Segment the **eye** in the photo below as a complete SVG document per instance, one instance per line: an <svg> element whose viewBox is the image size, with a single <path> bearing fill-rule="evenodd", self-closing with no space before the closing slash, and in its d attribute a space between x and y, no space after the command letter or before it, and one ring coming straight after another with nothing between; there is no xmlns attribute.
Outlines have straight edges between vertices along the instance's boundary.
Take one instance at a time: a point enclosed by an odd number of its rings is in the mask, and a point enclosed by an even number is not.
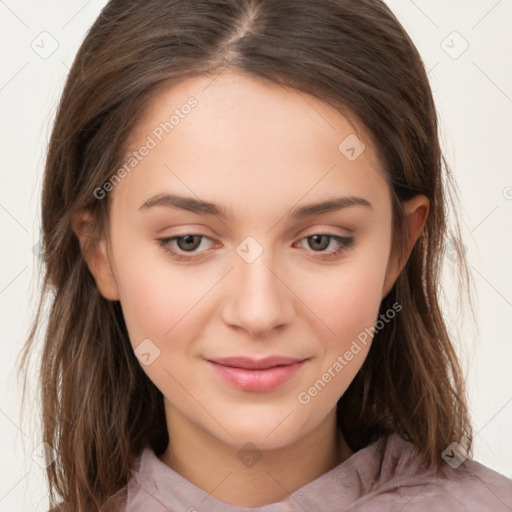
<svg viewBox="0 0 512 512"><path fill-rule="evenodd" d="M212 240L205 235L195 234L185 234L185 235L156 239L165 252L170 254L175 259L185 261L189 261L200 255L207 250L200 251L196 251L201 245L203 239ZM335 258L346 250L354 245L354 238L326 233L318 233L302 238L299 242L307 241L313 252L320 253L322 257ZM331 241L334 241L334 247L329 251L324 250L331 246Z"/></svg>
<svg viewBox="0 0 512 512"><path fill-rule="evenodd" d="M210 239L204 235L194 234L184 234L186 235L157 239L159 245L163 248L165 252L170 253L175 259L182 260L189 260L195 256L195 251L201 244L202 239ZM178 251L193 254L194 256L184 256ZM174 248L171 246L175 240L179 251Z"/></svg>
<svg viewBox="0 0 512 512"><path fill-rule="evenodd" d="M336 235L328 233L318 233L305 237L300 241L305 240L313 252L319 253L333 259L346 250L354 245L354 238L345 236ZM324 251L330 246L332 241L334 241L334 248L329 251Z"/></svg>

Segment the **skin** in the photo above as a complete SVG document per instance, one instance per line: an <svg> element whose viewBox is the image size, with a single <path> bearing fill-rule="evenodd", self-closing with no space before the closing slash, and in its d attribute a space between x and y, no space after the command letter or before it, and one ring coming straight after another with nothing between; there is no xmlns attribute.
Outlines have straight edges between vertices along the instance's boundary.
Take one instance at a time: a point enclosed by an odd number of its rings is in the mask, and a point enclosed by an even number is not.
<svg viewBox="0 0 512 512"><path fill-rule="evenodd" d="M299 403L298 394L309 389L365 329L376 324L381 299L390 291L423 227L428 211L428 198L420 195L404 203L409 235L404 261L391 252L391 195L379 160L362 126L352 125L335 109L317 98L233 71L225 71L213 81L211 75L191 78L155 96L133 135L131 151L141 146L153 130L192 95L199 104L109 192L112 203L109 234L85 256L103 297L120 301L133 348L148 338L161 353L144 370L164 396L170 443L160 459L194 484L226 503L254 507L278 501L348 459L353 453L336 428L336 404L364 362L370 342L306 404ZM310 358L290 380L272 391L258 392L234 388L213 373L204 358L237 355L259 358L270 355ZM166 192L209 201L231 210L233 217L225 219L162 206L139 209L149 197ZM289 214L296 207L346 195L365 198L372 207L358 205L299 219ZM188 234L205 235L195 242L194 258L187 262L174 259L156 239ZM357 134L367 148L352 162L337 147L349 134ZM235 249L250 235L264 251L250 264ZM354 238L354 244L331 257L338 245L332 237L315 242L308 238L320 232ZM85 212L73 218L73 227L82 245L92 218ZM261 458L249 468L239 457L247 442L253 444ZM187 256L184 240L169 243L175 251Z"/></svg>

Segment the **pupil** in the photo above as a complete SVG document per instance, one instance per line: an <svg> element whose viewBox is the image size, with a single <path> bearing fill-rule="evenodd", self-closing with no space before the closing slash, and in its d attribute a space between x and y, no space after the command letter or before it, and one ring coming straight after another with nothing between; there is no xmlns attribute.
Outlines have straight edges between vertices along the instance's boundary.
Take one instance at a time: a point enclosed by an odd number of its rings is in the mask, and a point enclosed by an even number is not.
<svg viewBox="0 0 512 512"><path fill-rule="evenodd" d="M313 240L313 244L314 246L318 244L320 244L321 247L316 247L318 250L318 248L323 249L327 246L326 245L321 243L318 238L322 239L320 238L324 237L324 242L329 238L325 235L314 235L311 237ZM328 241L327 244L328 246Z"/></svg>
<svg viewBox="0 0 512 512"><path fill-rule="evenodd" d="M194 244L194 238L198 238L197 235L187 235L178 240L178 245L183 245L186 247L179 247L184 250L194 248L196 247L190 247L191 244L193 246L198 244Z"/></svg>

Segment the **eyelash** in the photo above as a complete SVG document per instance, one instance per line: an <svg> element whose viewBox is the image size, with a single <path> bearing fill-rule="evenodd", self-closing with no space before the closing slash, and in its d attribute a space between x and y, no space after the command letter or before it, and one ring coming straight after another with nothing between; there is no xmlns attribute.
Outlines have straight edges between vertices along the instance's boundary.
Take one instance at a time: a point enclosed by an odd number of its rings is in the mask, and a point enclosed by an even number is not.
<svg viewBox="0 0 512 512"><path fill-rule="evenodd" d="M301 240L307 239L316 236L326 236L336 241L339 245L339 249L326 253L323 251L311 251L320 254L326 254L327 258L322 259L334 259L338 257L348 249L352 247L355 241L353 237L341 236L328 233L316 233L303 237ZM178 236L156 239L165 252L171 255L175 259L181 261L191 261L197 258L194 256L185 256L181 253L175 250L170 248L171 243L175 240L181 239L190 236L196 236L208 239L210 238L205 235L189 233L187 234ZM193 251L188 254L195 254Z"/></svg>

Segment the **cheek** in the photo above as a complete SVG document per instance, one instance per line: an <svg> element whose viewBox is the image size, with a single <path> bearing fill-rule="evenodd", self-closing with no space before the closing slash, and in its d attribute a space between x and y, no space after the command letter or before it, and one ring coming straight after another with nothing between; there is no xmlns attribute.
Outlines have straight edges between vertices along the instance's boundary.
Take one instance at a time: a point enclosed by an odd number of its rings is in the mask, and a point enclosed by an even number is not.
<svg viewBox="0 0 512 512"><path fill-rule="evenodd" d="M322 338L326 340L326 332L331 334L327 339L347 342L366 328L374 325L377 317L382 297L382 292L385 275L386 260L382 258L366 257L359 256L350 261L347 259L343 264L322 276L320 272L314 279L315 287L311 287L311 279L305 280L301 292L309 309L321 320L324 327ZM326 331L325 327L331 328Z"/></svg>
<svg viewBox="0 0 512 512"><path fill-rule="evenodd" d="M147 338L158 340L159 345L170 339L176 340L182 338L176 334L185 329L190 333L195 328L194 315L199 314L201 301L213 284L211 275L203 278L190 268L175 266L161 258L155 258L154 254L139 254L131 253L132 257L124 259L118 266L120 278L119 285L123 313L132 345L137 346L142 340Z"/></svg>
<svg viewBox="0 0 512 512"><path fill-rule="evenodd" d="M333 407L346 390L363 364L372 343L372 329L376 325L380 304L386 264L378 258L365 258L359 257L338 268L330 275L319 281L316 290L321 292L308 295L308 306L321 321L312 321L311 325L317 325L315 338L319 341L317 356L317 361L305 379L297 396L298 402L306 407L314 406L319 414L326 414ZM307 287L303 287L304 293L307 293Z"/></svg>

